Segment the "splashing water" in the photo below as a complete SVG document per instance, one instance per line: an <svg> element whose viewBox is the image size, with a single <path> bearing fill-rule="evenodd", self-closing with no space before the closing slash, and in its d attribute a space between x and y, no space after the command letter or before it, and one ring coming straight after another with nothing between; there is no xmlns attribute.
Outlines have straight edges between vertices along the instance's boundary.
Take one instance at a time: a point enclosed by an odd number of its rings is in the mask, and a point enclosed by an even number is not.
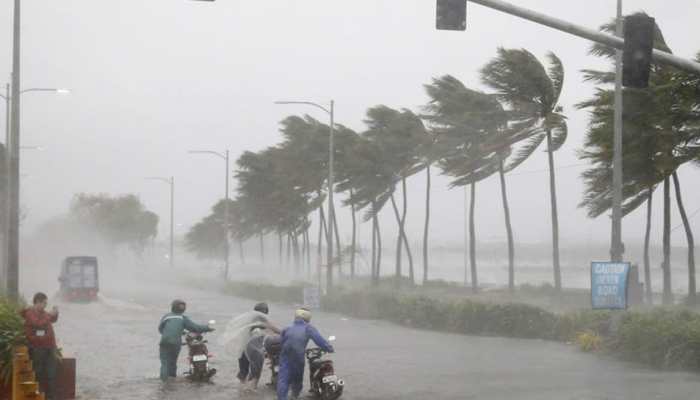
<svg viewBox="0 0 700 400"><path fill-rule="evenodd" d="M227 324L225 332L219 337L218 341L219 345L223 347L229 352L234 355L241 354L244 350L246 345L252 336L254 327L264 324L269 323L268 316L258 311L249 311L233 319Z"/></svg>

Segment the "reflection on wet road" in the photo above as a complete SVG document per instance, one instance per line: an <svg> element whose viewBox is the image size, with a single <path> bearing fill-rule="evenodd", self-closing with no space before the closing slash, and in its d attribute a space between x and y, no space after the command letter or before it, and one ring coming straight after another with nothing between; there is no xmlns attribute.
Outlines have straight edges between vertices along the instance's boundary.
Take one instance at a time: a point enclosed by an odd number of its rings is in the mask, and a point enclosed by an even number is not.
<svg viewBox="0 0 700 400"><path fill-rule="evenodd" d="M379 321L353 320L339 315L316 312L313 321L323 335L337 335L335 360L337 372L347 383L344 399L538 399L577 400L610 399L686 399L696 398L700 377L693 374L660 372L580 352L574 347L545 341L461 336L406 329ZM273 393L266 387L253 394L242 393L235 377L237 370L236 356L219 347L216 340L221 331L210 334L210 351L216 356L212 362L219 371L212 384L192 384L182 377L163 385L157 378L159 363L157 351L158 336L157 321L168 310L171 297L181 297L188 301L188 315L200 323L215 318L221 330L231 318L251 308L254 302L225 296L218 293L163 286L149 293L147 284L140 289L115 292L105 291L103 301L95 304L63 304L61 319L56 329L65 353L78 358L78 390L80 399L158 400L167 399L273 399ZM279 326L291 322L292 308L272 304L271 317ZM185 358L181 355L178 373L185 372Z"/></svg>

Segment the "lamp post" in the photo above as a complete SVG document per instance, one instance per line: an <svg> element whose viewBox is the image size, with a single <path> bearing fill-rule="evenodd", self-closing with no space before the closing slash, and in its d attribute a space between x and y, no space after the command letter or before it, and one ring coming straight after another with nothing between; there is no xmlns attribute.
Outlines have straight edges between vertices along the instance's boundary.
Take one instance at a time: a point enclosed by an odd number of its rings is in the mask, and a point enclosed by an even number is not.
<svg viewBox="0 0 700 400"><path fill-rule="evenodd" d="M229 151L227 148L223 153L209 150L194 150L187 152L191 154L209 154L220 158L225 161L225 194L224 217L223 225L224 231L224 250L225 278L228 281L229 271L229 255L230 251L229 240L229 170Z"/></svg>
<svg viewBox="0 0 700 400"><path fill-rule="evenodd" d="M174 191L175 181L173 176L168 178L164 177L147 177L144 179L151 180L160 181L169 184L170 188L170 232L169 255L169 263L171 268L175 267L174 266Z"/></svg>
<svg viewBox="0 0 700 400"><path fill-rule="evenodd" d="M333 284L333 272L332 268L333 262L333 248L334 216L334 203L333 198L334 176L334 100L331 99L329 109L314 102L302 101L276 101L275 104L285 105L292 104L300 104L313 106L322 110L328 114L330 118L329 133L329 164L328 187L328 221L327 244L327 277L326 282L327 290L331 288Z"/></svg>
<svg viewBox="0 0 700 400"><path fill-rule="evenodd" d="M69 89L51 88L33 88L22 90L15 90L15 85L19 85L17 74L13 73L13 85L5 84L5 94L0 94L6 105L5 143L6 199L4 213L4 226L6 226L2 242L3 256L2 260L6 289L10 298L17 299L19 294L19 212L19 182L20 178L19 169L19 150L27 148L42 149L38 147L19 146L19 103L22 94L30 92L70 93ZM15 46L19 47L19 30L18 23L19 3L17 0L15 12ZM19 58L13 66L17 72L19 68Z"/></svg>

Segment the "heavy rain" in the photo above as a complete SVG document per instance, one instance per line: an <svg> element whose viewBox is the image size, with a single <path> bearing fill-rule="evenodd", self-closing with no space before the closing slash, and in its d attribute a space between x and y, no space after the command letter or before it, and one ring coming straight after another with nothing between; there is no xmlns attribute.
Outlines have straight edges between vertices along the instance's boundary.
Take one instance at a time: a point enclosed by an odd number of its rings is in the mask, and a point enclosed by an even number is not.
<svg viewBox="0 0 700 400"><path fill-rule="evenodd" d="M697 0L518 0L279 0L272 2L229 0L6 0L0 7L0 116L5 133L0 156L0 400L339 399L619 400L692 399L700 388L700 312L696 284L695 238L700 214L700 55L695 18L700 12Z"/></svg>

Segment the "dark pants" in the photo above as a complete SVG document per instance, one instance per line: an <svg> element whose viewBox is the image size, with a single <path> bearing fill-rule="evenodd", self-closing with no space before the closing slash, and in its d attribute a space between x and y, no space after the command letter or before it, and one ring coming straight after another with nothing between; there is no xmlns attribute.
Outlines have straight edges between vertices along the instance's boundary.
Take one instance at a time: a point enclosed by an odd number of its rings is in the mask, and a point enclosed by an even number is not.
<svg viewBox="0 0 700 400"><path fill-rule="evenodd" d="M259 380L261 376L264 365L264 355L263 344L264 336L256 336L248 342L246 349L244 353L249 363L249 369L248 380Z"/></svg>
<svg viewBox="0 0 700 400"><path fill-rule="evenodd" d="M247 380L249 374L250 368L250 363L244 351L239 358L238 360L239 366L239 372L237 376L239 380L243 381Z"/></svg>
<svg viewBox="0 0 700 400"><path fill-rule="evenodd" d="M160 380L166 380L170 377L176 377L177 371L177 360L181 349L181 345L165 344L160 344L159 348L160 352L161 369L160 370Z"/></svg>
<svg viewBox="0 0 700 400"><path fill-rule="evenodd" d="M55 349L51 348L35 348L31 350L31 357L33 368L36 374L37 379L41 386L41 387L45 389L47 400L56 400L56 376L57 362L55 354Z"/></svg>

